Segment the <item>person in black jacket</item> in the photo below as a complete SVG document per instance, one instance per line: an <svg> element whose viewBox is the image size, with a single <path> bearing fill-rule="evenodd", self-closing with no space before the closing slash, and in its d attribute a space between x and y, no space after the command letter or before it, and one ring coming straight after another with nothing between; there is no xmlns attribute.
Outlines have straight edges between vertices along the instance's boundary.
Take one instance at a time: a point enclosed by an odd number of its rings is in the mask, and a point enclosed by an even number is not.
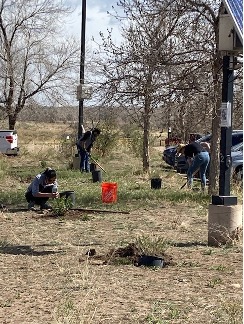
<svg viewBox="0 0 244 324"><path fill-rule="evenodd" d="M95 128L90 131L85 132L83 136L78 140L77 146L79 151L80 157L80 171L83 172L90 172L90 165L89 160L92 148L95 141L97 137L100 133L101 132L100 129L96 128Z"/></svg>
<svg viewBox="0 0 244 324"><path fill-rule="evenodd" d="M180 153L184 154L189 166L187 173L187 182L188 188L192 189L193 179L193 174L199 169L200 174L201 184L202 191L204 191L206 187L206 173L208 165L210 161L210 157L208 152L200 143L196 142L193 142L179 149L179 153Z"/></svg>

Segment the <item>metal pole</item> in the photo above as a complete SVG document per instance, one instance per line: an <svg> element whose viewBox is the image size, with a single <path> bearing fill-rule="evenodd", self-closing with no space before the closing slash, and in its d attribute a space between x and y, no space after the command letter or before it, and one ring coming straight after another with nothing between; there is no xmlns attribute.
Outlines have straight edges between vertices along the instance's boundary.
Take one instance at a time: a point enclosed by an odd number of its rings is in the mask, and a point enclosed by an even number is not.
<svg viewBox="0 0 244 324"><path fill-rule="evenodd" d="M86 0L82 0L82 10L81 29L81 46L80 65L80 84L84 85L84 76L85 56L85 37L86 17ZM83 121L84 114L83 107L84 99L80 99L79 102L79 116L78 133L78 137L80 137L82 135L83 131L83 125L84 119Z"/></svg>
<svg viewBox="0 0 244 324"><path fill-rule="evenodd" d="M230 103L231 107L230 119L231 119L230 125L227 127L221 127L220 153L220 166L219 189L219 196L230 196L230 189L231 167L231 157L232 135L232 117L233 95L233 82L234 76L233 65L232 67L229 65L234 63L230 61L230 56L223 56L223 74L222 97L222 104Z"/></svg>

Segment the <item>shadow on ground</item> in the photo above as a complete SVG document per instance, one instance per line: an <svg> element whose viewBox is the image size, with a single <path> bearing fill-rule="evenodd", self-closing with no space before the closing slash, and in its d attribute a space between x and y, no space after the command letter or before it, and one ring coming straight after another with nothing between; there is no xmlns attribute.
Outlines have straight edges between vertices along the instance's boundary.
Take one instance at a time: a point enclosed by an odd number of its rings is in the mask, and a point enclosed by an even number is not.
<svg viewBox="0 0 244 324"><path fill-rule="evenodd" d="M207 246L209 245L205 242L195 241L191 241L193 242L176 242L172 243L172 246L179 247L185 247L200 246Z"/></svg>
<svg viewBox="0 0 244 324"><path fill-rule="evenodd" d="M31 246L25 245L8 245L10 246L6 246L0 247L0 254L4 254L21 255L38 256L42 256L52 254L62 253L64 251L35 251Z"/></svg>

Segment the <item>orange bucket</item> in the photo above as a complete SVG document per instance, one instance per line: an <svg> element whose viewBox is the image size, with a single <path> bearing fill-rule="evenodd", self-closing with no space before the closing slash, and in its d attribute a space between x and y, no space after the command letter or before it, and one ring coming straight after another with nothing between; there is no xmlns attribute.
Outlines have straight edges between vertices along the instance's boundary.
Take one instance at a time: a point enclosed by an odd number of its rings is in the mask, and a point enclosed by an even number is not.
<svg viewBox="0 0 244 324"><path fill-rule="evenodd" d="M117 202L117 183L111 183L105 182L101 184L102 190L102 202L105 203L112 203Z"/></svg>

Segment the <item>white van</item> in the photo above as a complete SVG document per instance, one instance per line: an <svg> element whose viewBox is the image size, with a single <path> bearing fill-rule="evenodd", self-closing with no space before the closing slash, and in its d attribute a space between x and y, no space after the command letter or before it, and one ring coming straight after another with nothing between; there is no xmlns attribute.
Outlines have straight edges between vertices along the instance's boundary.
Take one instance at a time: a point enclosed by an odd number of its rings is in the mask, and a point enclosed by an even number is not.
<svg viewBox="0 0 244 324"><path fill-rule="evenodd" d="M15 130L0 130L0 153L8 155L14 155L14 156L18 155L19 149L17 145L18 139L17 131Z"/></svg>

